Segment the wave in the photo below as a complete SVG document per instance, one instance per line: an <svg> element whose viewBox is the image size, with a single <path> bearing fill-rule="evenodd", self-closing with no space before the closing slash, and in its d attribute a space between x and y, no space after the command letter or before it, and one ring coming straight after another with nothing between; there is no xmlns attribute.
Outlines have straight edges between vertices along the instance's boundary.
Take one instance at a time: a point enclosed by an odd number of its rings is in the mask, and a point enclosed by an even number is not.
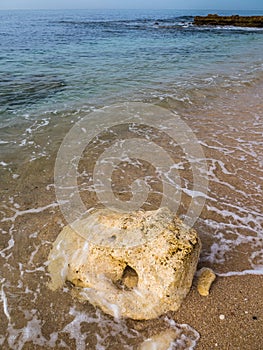
<svg viewBox="0 0 263 350"><path fill-rule="evenodd" d="M256 32L263 33L263 28L240 27L234 26L200 26L194 25L194 16L177 16L179 17L164 18L152 17L148 18L128 19L117 19L91 20L87 19L83 20L62 20L55 22L61 25L65 25L87 27L104 27L119 28L142 29L142 30L154 28L165 29L186 29L190 28L199 31L209 31L216 32L221 31L240 33L240 34L248 32Z"/></svg>
<svg viewBox="0 0 263 350"><path fill-rule="evenodd" d="M87 19L83 20L61 20L55 23L62 25L92 27L96 26L97 27L101 26L102 27L121 27L141 29L153 28L172 29L181 28L185 28L193 25L193 21L194 17L192 16L178 16L180 17L166 18L148 18L124 20L91 20Z"/></svg>

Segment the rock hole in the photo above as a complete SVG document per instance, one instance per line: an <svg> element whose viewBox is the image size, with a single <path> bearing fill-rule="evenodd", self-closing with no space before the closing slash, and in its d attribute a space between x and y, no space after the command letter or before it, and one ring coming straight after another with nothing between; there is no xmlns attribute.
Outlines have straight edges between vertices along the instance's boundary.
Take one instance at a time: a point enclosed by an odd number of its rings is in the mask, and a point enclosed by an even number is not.
<svg viewBox="0 0 263 350"><path fill-rule="evenodd" d="M131 289L135 287L137 287L138 283L138 275L136 271L131 267L128 265L127 265L124 270L123 273L121 280L121 284L125 287L130 290Z"/></svg>

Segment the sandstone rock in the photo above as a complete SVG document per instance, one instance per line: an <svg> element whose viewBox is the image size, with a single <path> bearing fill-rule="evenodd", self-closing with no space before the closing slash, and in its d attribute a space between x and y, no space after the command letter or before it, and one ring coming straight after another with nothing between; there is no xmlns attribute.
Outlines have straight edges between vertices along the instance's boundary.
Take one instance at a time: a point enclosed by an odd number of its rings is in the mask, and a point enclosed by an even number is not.
<svg viewBox="0 0 263 350"><path fill-rule="evenodd" d="M212 284L216 277L216 276L212 269L204 267L199 272L199 274L197 288L200 295L205 296L209 295L210 288Z"/></svg>
<svg viewBox="0 0 263 350"><path fill-rule="evenodd" d="M241 16L237 15L227 16L220 16L216 14L210 14L206 16L196 16L194 19L194 24L197 25L223 26L229 26L250 27L263 27L263 16Z"/></svg>
<svg viewBox="0 0 263 350"><path fill-rule="evenodd" d="M67 279L74 285L75 294L80 298L100 307L103 311L117 317L121 316L136 319L149 319L154 318L170 310L177 310L190 289L198 261L201 245L196 231L187 227L165 207L156 211L125 213L114 212L107 209L98 210L85 218L65 227L54 242L52 251L49 256L49 270L51 274L50 288L55 289L61 287Z"/></svg>

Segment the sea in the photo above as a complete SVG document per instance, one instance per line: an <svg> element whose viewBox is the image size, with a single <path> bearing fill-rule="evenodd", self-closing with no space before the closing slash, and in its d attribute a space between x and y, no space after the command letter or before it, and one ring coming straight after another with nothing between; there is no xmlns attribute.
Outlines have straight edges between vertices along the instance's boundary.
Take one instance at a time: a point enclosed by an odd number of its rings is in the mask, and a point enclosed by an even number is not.
<svg viewBox="0 0 263 350"><path fill-rule="evenodd" d="M92 349L147 349L145 340L170 327L177 335L168 349L194 349L201 334L189 324L176 324L176 312L145 323L109 316L87 302L82 303L72 296L72 286L66 281L63 287L55 291L49 290L50 275L48 257L54 241L64 227L83 214L76 208L80 202L87 211L110 205L100 193L111 191L123 206L133 198L135 187L146 196L136 209L152 210L170 202L161 197L171 198L174 189L177 204L175 214L184 220L191 217L190 223L200 235L202 247L198 268L211 267L219 277L263 273L263 32L263 28L220 27L194 26L194 15L206 15L212 11L182 10L0 10L0 137L1 157L0 162L1 186L0 290L1 300L0 349ZM262 11L217 11L218 15L263 15ZM100 169L96 184L93 178L97 165L104 162L111 165ZM127 140L129 147L122 146ZM82 147L74 148L80 142ZM115 154L114 145L119 149Z"/></svg>

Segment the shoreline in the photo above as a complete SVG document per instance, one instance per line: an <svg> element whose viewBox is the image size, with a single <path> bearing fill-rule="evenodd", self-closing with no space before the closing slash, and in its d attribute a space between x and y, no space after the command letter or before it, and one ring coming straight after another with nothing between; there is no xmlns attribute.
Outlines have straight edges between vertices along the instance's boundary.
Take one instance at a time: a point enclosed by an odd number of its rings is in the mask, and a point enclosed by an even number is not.
<svg viewBox="0 0 263 350"><path fill-rule="evenodd" d="M262 107L263 76L262 71L262 30L235 30L188 27L175 33L174 29L154 30L154 42L152 27L153 19L135 25L122 27L119 22L107 22L112 31L105 31L105 24L92 24L98 33L108 40L94 40L94 35L88 36L89 25L81 23L78 18L75 24L57 22L49 45L43 36L38 37L39 45L33 45L29 39L25 57L14 54L15 61L21 68L19 75L30 78L38 63L48 62L50 68L50 57L43 52L28 71L26 59L39 48L45 47L47 52L52 52L54 77L66 79L69 88L33 104L26 100L3 113L4 121L2 146L3 152L1 172L2 226L0 262L3 266L0 290L3 321L0 326L0 347L4 350L15 349L85 349L136 350L142 341L171 327L165 320L192 327L201 335L195 349L200 350L221 349L259 350L263 343L262 327L263 317L263 279L262 270L262 186ZM150 321L117 320L88 303L81 303L72 297L70 284L66 283L60 290L53 292L46 286L50 278L47 268L47 258L53 243L63 227L68 224L59 207L54 186L54 169L58 150L64 137L76 122L98 108L131 100L156 105L177 113L193 131L203 148L208 167L209 189L206 204L195 227L201 238L203 246L198 268L209 267L216 271L217 277L207 297L200 296L196 287L196 280L179 310ZM92 181L94 164L104 150L110 149L114 141L147 136L154 141L174 159L180 179L178 183L184 190L179 215L183 214L190 202L193 179L190 162L180 147L174 147L161 133L147 133L133 126L129 129L122 125L108 134L102 134L99 141L86 149L78 166L78 188L87 209L96 207L99 203ZM125 175L121 178L115 169L112 178L113 188L120 200L129 200L131 196L130 186L137 178L146 179L151 191L146 208L153 209L161 202L163 190L153 164L131 161L116 167ZM35 84L37 98L42 96L41 88L46 71L41 70L40 84ZM46 33L46 28L37 17L31 23L36 23L39 33ZM68 51L68 40L57 35L61 30L72 34ZM100 58L105 49L108 53L108 67ZM160 128L164 126L160 115ZM77 55L67 55L74 51Z"/></svg>
<svg viewBox="0 0 263 350"><path fill-rule="evenodd" d="M4 282L2 296L5 301L6 311L2 325L2 334L6 334L8 328L9 339L18 335L34 320L45 322L39 334L43 343L43 349L47 348L52 334L58 334L58 341L63 341L72 349L76 349L77 339L83 337L91 350L95 349L97 344L94 338L94 334L100 334L102 328L100 321L107 325L106 332L116 332L116 324L112 318L95 309L88 303L83 304L73 299L66 284L62 290L51 293L46 284L49 278L46 268L46 260L52 244L62 227L66 223L58 206L52 205L55 200L55 194L53 184L53 170L55 155L55 150L52 158L39 158L18 169L19 176L6 191L2 202L7 204L3 226L10 235L3 235L3 244L6 248L1 259L3 267L6 262L4 256L11 261L12 274L7 270L2 273L9 285ZM200 334L195 350L227 349L258 350L263 342L263 336L261 331L263 318L263 275L244 275L246 270L251 271L252 267L244 258L248 258L250 248L246 242L240 247L230 244L231 251L226 251L225 263L216 262L216 256L211 257L210 247L217 239L214 228L204 226L205 222L200 222L197 231L202 236L203 254L198 267L210 267L218 272L216 280L213 284L209 296L203 297L197 292L195 279L189 294L177 312L167 312L167 317L179 324L187 324ZM259 119L253 118L253 114L262 115L261 102L262 89L261 85L231 96L233 103L228 102L228 109L221 115L222 99L211 102L211 108L204 110L202 105L189 116L188 109L183 116L205 145L208 160L214 159L223 161L225 168L220 168L218 162L211 185L218 201L223 203L222 210L226 209L228 204L232 205L237 195L247 200L246 194L253 195L253 187L251 181L243 194L245 182L240 183L230 174L240 168L242 178L253 180L251 170L256 176L260 169L254 169L259 160L254 154L247 156L246 162L250 162L248 171L243 173L245 166L242 155L250 150L248 141L262 140L259 133L262 129ZM135 350L146 337L163 332L165 315L160 318L149 321L122 320L118 325L123 332L120 337L122 342L117 346L117 340L110 334L107 343L111 350L124 348L124 342ZM236 214L252 215L252 205L258 204L258 212L262 206L261 197L255 192L252 203L247 203L247 210ZM212 211L203 213L204 220L209 219L219 223L225 223L224 210L220 215ZM236 150L237 145L243 147L233 159L233 152L223 155L221 146L214 142L216 133L216 140L231 150ZM247 224L245 228L239 226L240 215L232 229L243 235L251 235ZM44 130L52 136L53 143L57 146L61 137L61 127L58 134L51 134L48 124ZM72 329L75 321L80 328L74 334L76 338L71 338L65 330ZM11 293L18 293L22 295L19 303L11 297ZM86 199L89 204L96 203L91 192ZM26 342L24 346L36 346L37 338L31 337L31 345ZM229 184L237 190L237 194L225 187L221 184ZM138 339L132 338L133 330L139 330ZM225 228L224 233L229 240L235 240L233 236L228 236ZM51 348L55 350L61 348L58 342ZM56 323L49 322L53 317L56 312ZM37 309L37 314L31 314L30 308ZM6 340L1 347L9 350ZM29 292L22 294L22 288L28 288ZM37 307L31 302L37 296ZM25 310L18 308L21 303L25 305ZM88 329L92 329L93 334L85 333ZM236 273L230 278L223 275ZM28 312L28 318L24 317L24 312ZM164 107L173 109L172 104ZM226 129L227 125L231 125L231 130ZM229 201L223 202L227 195ZM257 151L254 142L253 151ZM102 317L98 322L96 316ZM68 124L63 132L67 132ZM23 286L18 289L18 283ZM235 161L237 166L232 168ZM43 133L42 138L47 134ZM241 141L236 140L237 136Z"/></svg>

